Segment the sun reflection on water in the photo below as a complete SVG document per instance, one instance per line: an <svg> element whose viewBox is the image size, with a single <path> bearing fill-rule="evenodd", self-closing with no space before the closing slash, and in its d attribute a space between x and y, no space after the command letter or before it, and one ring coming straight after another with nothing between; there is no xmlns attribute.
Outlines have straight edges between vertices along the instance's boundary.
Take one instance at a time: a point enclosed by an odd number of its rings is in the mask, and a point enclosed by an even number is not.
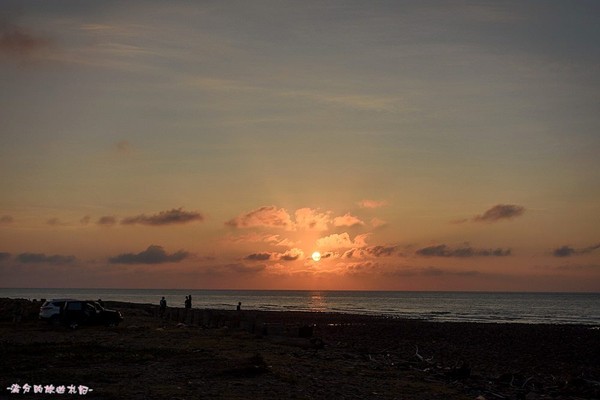
<svg viewBox="0 0 600 400"><path fill-rule="evenodd" d="M317 311L322 312L327 310L327 302L325 293L321 292L309 292L310 299L309 297L308 307L310 311Z"/></svg>

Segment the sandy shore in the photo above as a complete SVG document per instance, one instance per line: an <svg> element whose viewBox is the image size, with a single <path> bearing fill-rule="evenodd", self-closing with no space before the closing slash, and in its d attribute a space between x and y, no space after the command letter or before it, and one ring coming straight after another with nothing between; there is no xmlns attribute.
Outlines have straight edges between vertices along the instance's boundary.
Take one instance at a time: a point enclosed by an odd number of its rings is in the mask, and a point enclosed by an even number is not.
<svg viewBox="0 0 600 400"><path fill-rule="evenodd" d="M195 310L184 315L184 310L172 309L167 318L159 319L157 306L109 302L108 307L122 311L126 320L118 327L81 327L75 330L49 326L36 320L40 303L23 302L23 321L12 323L15 300L0 299L0 398L188 399L557 399L600 399L600 330L589 326L453 323L438 323L342 314L319 313ZM11 394L7 387L28 385L86 386L92 389L87 395L67 394L22 394Z"/></svg>

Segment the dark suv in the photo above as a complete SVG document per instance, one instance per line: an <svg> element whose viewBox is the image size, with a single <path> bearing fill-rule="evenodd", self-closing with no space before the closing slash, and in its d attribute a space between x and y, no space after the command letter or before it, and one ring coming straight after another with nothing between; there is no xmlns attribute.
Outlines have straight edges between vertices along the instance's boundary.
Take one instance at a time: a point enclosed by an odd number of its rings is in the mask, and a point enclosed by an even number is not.
<svg viewBox="0 0 600 400"><path fill-rule="evenodd" d="M74 301L66 301L60 315L61 323L72 328L75 328L80 325L95 325L116 326L124 319L119 311L106 309L97 302L95 301L82 301L76 300Z"/></svg>

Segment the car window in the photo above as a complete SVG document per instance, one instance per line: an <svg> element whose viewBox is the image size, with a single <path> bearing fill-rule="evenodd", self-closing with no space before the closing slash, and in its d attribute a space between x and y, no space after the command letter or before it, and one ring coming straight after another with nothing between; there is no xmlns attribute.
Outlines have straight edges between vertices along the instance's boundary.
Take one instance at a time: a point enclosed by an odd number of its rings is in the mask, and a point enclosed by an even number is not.
<svg viewBox="0 0 600 400"><path fill-rule="evenodd" d="M82 310L82 303L78 302L71 302L67 304L67 309L70 310Z"/></svg>

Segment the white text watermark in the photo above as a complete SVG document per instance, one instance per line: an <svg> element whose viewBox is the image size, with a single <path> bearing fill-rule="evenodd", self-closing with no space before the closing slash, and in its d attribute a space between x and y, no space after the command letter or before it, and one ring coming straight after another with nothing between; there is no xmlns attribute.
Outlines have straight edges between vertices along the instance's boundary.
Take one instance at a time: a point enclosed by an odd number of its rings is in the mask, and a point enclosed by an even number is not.
<svg viewBox="0 0 600 400"><path fill-rule="evenodd" d="M27 383L21 385L14 383L5 389L12 394L46 394L69 395L86 395L94 390L87 386L81 385L76 386L72 384L68 385L61 385L55 386L51 384L47 385L39 385L35 384L31 385Z"/></svg>

